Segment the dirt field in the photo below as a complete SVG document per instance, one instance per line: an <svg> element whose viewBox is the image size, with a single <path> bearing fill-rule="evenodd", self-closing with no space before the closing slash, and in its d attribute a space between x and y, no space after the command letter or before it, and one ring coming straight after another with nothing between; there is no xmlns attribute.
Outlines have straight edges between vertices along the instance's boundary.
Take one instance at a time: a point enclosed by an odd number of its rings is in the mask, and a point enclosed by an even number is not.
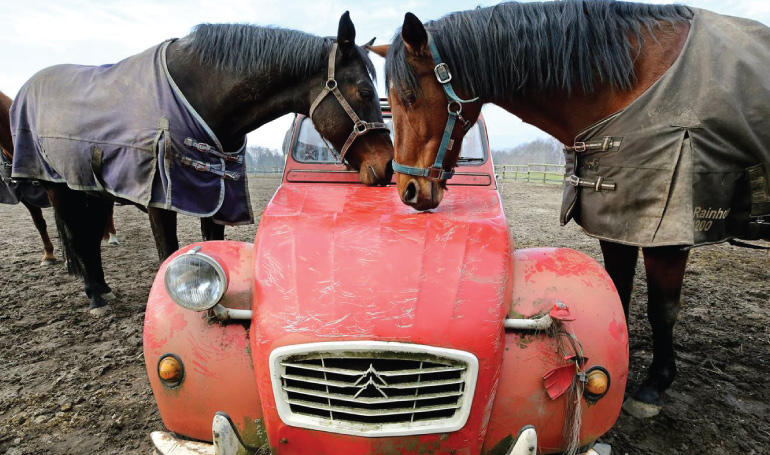
<svg viewBox="0 0 770 455"><path fill-rule="evenodd" d="M119 298L109 316L98 320L88 315L81 281L68 277L62 265L47 267L38 266L41 250L37 234L24 207L0 205L0 310L0 454L150 454L149 432L163 428L146 378L141 345L144 308L151 282L159 265L146 215L132 207L117 207L115 215L121 246L103 246L106 278ZM601 439L613 445L613 454L770 454L770 253L721 245L697 249L692 253L685 281L685 306L676 332L680 374L666 398L667 406L658 417L644 422L622 414L615 428ZM556 246L575 248L600 259L599 242L586 236L573 224L562 229L558 225L560 187L508 182L502 188L509 221L519 247ZM650 330L645 315L646 288L640 266L630 325L631 345L630 386L640 381L651 356ZM280 181L277 177L251 178L252 200L259 215ZM197 219L180 217L180 244L196 241L199 235ZM252 242L256 226L227 229L226 238ZM53 226L53 214L47 209L46 218Z"/></svg>

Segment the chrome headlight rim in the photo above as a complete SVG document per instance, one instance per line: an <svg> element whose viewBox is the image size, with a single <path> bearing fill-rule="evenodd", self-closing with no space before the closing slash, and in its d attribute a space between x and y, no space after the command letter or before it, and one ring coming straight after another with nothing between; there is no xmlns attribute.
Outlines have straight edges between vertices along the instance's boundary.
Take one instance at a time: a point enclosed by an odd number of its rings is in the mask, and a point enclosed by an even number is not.
<svg viewBox="0 0 770 455"><path fill-rule="evenodd" d="M229 285L228 278L223 266L215 259L210 255L201 252L201 246L197 245L184 253L177 256L168 263L164 271L164 285L167 295L178 305L186 309L200 312L209 310L217 305L221 300L226 292ZM222 284L220 291L212 303L199 307L188 305L183 301L174 297L176 293L171 290L169 283L169 270L181 260L187 259L191 256L201 260L212 267L216 273L219 280Z"/></svg>

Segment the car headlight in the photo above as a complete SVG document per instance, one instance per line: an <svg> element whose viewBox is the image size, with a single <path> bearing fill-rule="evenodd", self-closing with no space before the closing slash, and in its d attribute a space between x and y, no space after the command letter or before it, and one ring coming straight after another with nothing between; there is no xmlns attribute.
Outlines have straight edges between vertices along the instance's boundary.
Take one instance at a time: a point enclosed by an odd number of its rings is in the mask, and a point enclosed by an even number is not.
<svg viewBox="0 0 770 455"><path fill-rule="evenodd" d="M199 252L201 247L197 246L189 251L173 259L167 266L164 279L166 289L170 297L180 306L195 311L204 311L210 309L216 305L225 293L228 285L227 275L222 265L210 256Z"/></svg>

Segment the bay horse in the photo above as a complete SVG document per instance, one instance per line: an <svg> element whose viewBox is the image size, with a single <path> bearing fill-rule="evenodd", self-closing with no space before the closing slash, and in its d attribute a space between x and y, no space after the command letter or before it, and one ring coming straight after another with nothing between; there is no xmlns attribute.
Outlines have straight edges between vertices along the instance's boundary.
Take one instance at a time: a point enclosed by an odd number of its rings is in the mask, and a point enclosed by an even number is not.
<svg viewBox="0 0 770 455"><path fill-rule="evenodd" d="M642 248L648 286L648 317L653 333L653 359L645 378L625 401L624 410L638 417L656 416L663 404L661 396L677 376L672 332L680 310L682 285L690 247L738 238L770 238L770 190L770 130L767 126L770 80L765 75L770 63L770 30L758 23L677 5L654 5L602 0L507 4L455 13L425 24L409 12L392 43L374 49L386 58L386 78L395 129L394 164L401 201L421 211L438 207L459 155L463 136L486 102L495 104L562 141L568 159L561 223L574 218L589 235L599 238L605 264L628 315L638 250Z"/></svg>
<svg viewBox="0 0 770 455"><path fill-rule="evenodd" d="M29 198L25 197L18 198L14 196L10 197L11 200L21 202L28 210L35 226L39 233L43 244L43 256L41 260L41 265L52 265L58 262L54 254L54 248L47 231L47 225L42 213L41 204L34 204ZM0 165L5 166L5 162L11 162L13 158L13 146L12 137L10 129L9 112L12 103L12 99L0 91L0 148L6 159ZM9 188L9 192L14 191ZM6 182L0 182L1 185ZM41 187L40 191L44 191Z"/></svg>
<svg viewBox="0 0 770 455"><path fill-rule="evenodd" d="M341 161L360 171L360 181L371 186L390 182L393 143L383 119L373 78L375 72L366 50L355 44L356 29L347 12L340 17L337 38L323 38L288 29L237 24L200 24L186 37L165 42L114 65L95 67L60 65L43 70L27 82L13 106L11 115L16 151L13 167L14 178L39 178L46 185L55 213L70 272L82 276L91 314L100 315L108 310L106 295L112 292L105 282L98 238L113 199L148 208L154 235L161 259L177 249L176 212L204 217L221 216L224 222L243 223L253 222L244 171L246 134L286 113L302 113L312 118L319 133L339 151ZM100 89L105 92L93 112L71 111ZM53 99L63 90L53 84L64 79L68 98L52 107ZM47 96L44 109L37 109L35 98ZM81 123L65 122L74 117Z"/></svg>
<svg viewBox="0 0 770 455"><path fill-rule="evenodd" d="M47 224L42 213L42 208L51 207L44 189L38 185L28 183L20 185L3 181L4 188L0 188L0 193L6 192L7 200L0 197L0 202L6 202L14 204L20 202L26 207L41 238L44 252L41 261L41 265L53 265L59 262L54 253L54 247L50 239L47 229ZM3 155L1 166L7 166L12 162L14 150L10 126L9 112L13 100L0 90L0 151ZM119 244L112 216L111 215L103 234L103 239L109 243L115 245ZM6 173L10 176L10 172Z"/></svg>

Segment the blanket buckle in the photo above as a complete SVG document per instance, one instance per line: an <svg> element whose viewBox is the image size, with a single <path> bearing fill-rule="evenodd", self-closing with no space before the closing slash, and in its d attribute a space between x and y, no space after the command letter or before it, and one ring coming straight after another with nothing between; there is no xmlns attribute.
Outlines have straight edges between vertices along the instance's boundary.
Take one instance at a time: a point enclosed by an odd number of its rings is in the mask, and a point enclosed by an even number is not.
<svg viewBox="0 0 770 455"><path fill-rule="evenodd" d="M612 191L616 190L616 183L599 175L596 180L588 179L582 179L574 174L564 179L566 183L576 187L581 187L592 188L595 192L608 191Z"/></svg>

